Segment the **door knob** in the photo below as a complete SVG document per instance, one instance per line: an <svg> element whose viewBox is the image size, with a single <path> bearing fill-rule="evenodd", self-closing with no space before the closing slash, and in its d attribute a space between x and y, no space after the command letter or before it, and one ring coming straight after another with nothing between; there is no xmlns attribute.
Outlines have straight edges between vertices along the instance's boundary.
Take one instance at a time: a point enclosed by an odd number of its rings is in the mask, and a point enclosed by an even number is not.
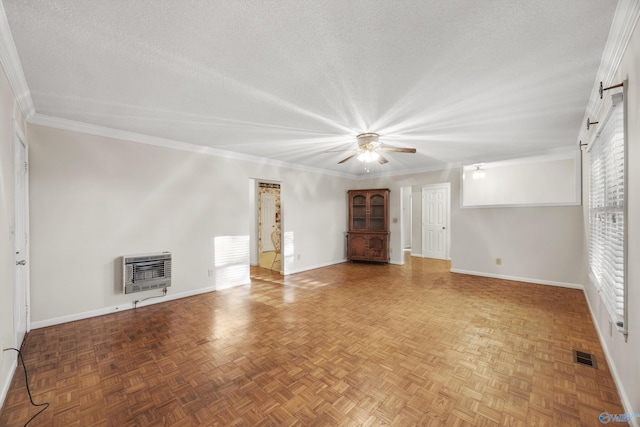
<svg viewBox="0 0 640 427"><path fill-rule="evenodd" d="M22 260L20 261L16 261L16 265L26 265L26 260Z"/></svg>

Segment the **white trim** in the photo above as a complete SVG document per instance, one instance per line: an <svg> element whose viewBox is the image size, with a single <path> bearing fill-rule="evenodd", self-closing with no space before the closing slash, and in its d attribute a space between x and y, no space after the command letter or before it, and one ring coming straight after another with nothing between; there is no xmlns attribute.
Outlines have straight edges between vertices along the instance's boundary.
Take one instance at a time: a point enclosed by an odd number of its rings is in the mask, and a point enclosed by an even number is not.
<svg viewBox="0 0 640 427"><path fill-rule="evenodd" d="M598 321L590 301L589 296L585 289L584 293L592 320L594 325L602 348L604 353L607 364L612 374L617 390L622 402L625 412L631 414L635 413L623 386L623 381L622 381L605 340L605 336L600 329ZM640 418L636 417L632 417L631 424L636 427L640 427Z"/></svg>
<svg viewBox="0 0 640 427"><path fill-rule="evenodd" d="M347 262L348 261L345 257L345 259L337 261L334 261L326 263L318 264L298 269L287 271L284 275L286 276L307 271L325 267L338 264Z"/></svg>
<svg viewBox="0 0 640 427"><path fill-rule="evenodd" d="M108 307L59 317L38 321L31 324L32 329L37 329L60 324L114 313L134 309L133 301L128 301L115 306ZM190 291L173 294L169 294L138 303L136 308L184 298L225 289L241 286L247 286L251 283L242 283L240 284L232 285L220 287L212 286L205 287Z"/></svg>
<svg viewBox="0 0 640 427"><path fill-rule="evenodd" d="M472 205L460 206L460 209L473 209L496 208L516 208L539 207L552 207L575 206L579 206L583 204L580 202L574 202L566 203L551 203L529 204L511 204L489 205Z"/></svg>
<svg viewBox="0 0 640 427"><path fill-rule="evenodd" d="M26 262L24 292L26 310L25 317L25 336L31 331L30 318L31 309L30 292L30 220L30 206L29 202L30 198L29 188L29 143L15 118L12 122L13 132L12 142L13 146L13 163L15 168L16 153L17 144L24 145L24 161L26 165L26 170L24 180L24 187L22 197L24 197L24 228L26 239L24 259ZM14 169L13 174L14 179L13 192L14 212L13 219L13 231L15 235L16 214L15 213L16 208L17 188L15 180L16 171ZM15 300L16 296L14 291L14 321L13 325L14 341L14 345L19 349L23 342L18 343L17 337L18 333L16 326L16 313ZM16 286L15 265L12 286L15 291ZM15 239L14 242L14 248L12 252L15 251Z"/></svg>
<svg viewBox="0 0 640 427"><path fill-rule="evenodd" d="M31 329L38 329L65 323L114 313L134 309L133 301L127 301L115 306L107 307L89 311L48 319L31 323ZM137 308L145 306L184 298L211 292L218 291L241 286L250 286L251 282L219 287L211 286L200 288L195 290L172 294L168 294L163 297L154 298L137 304ZM287 273L287 275L307 271L345 262L348 260L345 259L340 261L321 264L297 270Z"/></svg>
<svg viewBox="0 0 640 427"><path fill-rule="evenodd" d="M250 162L277 167L289 168L294 170L346 178L354 178L349 174L336 172L314 167L307 166L251 155L213 148L185 142L156 137L128 131L122 130L44 115L36 113L27 121L31 124L110 138L134 142L165 148L211 155L231 159Z"/></svg>
<svg viewBox="0 0 640 427"><path fill-rule="evenodd" d="M584 290L584 286L581 284L553 281L538 279L503 275L473 271L451 268L450 272L454 273L499 279L513 281L544 285L567 288Z"/></svg>
<svg viewBox="0 0 640 427"><path fill-rule="evenodd" d="M8 21L2 2L0 2L0 61L4 67L4 69L17 102L25 118L28 119L35 113L35 110L29 89L10 28Z"/></svg>
<svg viewBox="0 0 640 427"><path fill-rule="evenodd" d="M277 167L289 168L295 170L356 180L363 180L381 177L401 176L447 170L461 165L460 163L450 164L439 166L413 169L386 173L360 174L353 174L340 172L314 167L302 165L251 155L184 142L155 137L143 134L101 126L35 113L27 120L30 124L49 127L53 128L139 143L160 147L190 152L213 155L225 158L262 164Z"/></svg>
<svg viewBox="0 0 640 427"><path fill-rule="evenodd" d="M626 48L640 16L640 1L636 0L619 0L617 6L611 26L610 31L592 89L591 96L587 105L578 137L578 141L586 142L589 132L586 128L586 120L598 116L603 103L600 99L599 90L600 81L606 87L621 82L614 82L613 79L625 52Z"/></svg>
<svg viewBox="0 0 640 427"><path fill-rule="evenodd" d="M466 165L492 162L507 162L513 160L513 155L498 154L488 157L464 160L466 162L452 162L437 166L418 168L392 172L387 173L383 172L370 173L355 175L351 178L358 180L364 180L372 178L382 178L398 176L404 176L425 173L443 171L451 169L464 167ZM525 158L543 156L561 157L565 153L572 152L576 148L573 146L564 146L548 149L531 150L517 154L518 158Z"/></svg>
<svg viewBox="0 0 640 427"><path fill-rule="evenodd" d="M356 180L366 180L374 178L384 178L419 174L442 171L464 166L459 162L431 167L426 167L397 171L360 174L355 174L340 172L267 158L225 150L179 141L161 138L133 132L95 125L77 121L49 116L32 112L27 121L31 124L99 136L177 150L218 156L225 158L261 164L270 166L287 168L300 171ZM548 151L529 152L522 155L537 154L544 154ZM504 160L503 155L497 159Z"/></svg>
<svg viewBox="0 0 640 427"><path fill-rule="evenodd" d="M4 403L8 393L14 375L17 368L17 352L16 357L12 362L8 372L9 374L7 377L0 390L0 409L3 408ZM11 353L6 351L3 357L7 357Z"/></svg>
<svg viewBox="0 0 640 427"><path fill-rule="evenodd" d="M457 162L436 166L419 168L397 171L392 171L387 173L383 172L369 173L355 175L349 176L353 179L358 180L365 180L373 178L384 178L398 176L403 176L426 173L432 172L445 171L453 168L462 166L462 163Z"/></svg>

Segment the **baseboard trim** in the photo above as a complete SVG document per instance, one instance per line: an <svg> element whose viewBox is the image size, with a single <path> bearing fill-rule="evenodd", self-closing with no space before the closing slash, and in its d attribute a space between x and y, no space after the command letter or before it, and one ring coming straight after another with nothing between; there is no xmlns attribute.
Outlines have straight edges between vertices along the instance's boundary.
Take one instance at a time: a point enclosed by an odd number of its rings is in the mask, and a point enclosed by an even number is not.
<svg viewBox="0 0 640 427"><path fill-rule="evenodd" d="M121 311L133 309L133 305L129 302L123 304L75 314L34 322L31 323L31 329L37 329L69 322L79 320L115 313ZM188 297L210 292L227 289L239 286L245 286L251 282L239 284L219 287L205 287L190 291L173 294L168 294L163 297L155 298L144 301L137 304L138 308L150 305ZM288 272L287 275L312 270L346 262L348 260L344 259L343 260L311 266L306 268Z"/></svg>
<svg viewBox="0 0 640 427"><path fill-rule="evenodd" d="M9 374L6 379L3 383L0 392L0 412L2 409L11 384L14 375L17 368L17 352L16 357L11 364L9 371Z"/></svg>
<svg viewBox="0 0 640 427"><path fill-rule="evenodd" d="M607 364L611 372L619 395L626 413L631 414L635 413L623 386L620 376L614 363L607 345L606 346L605 336L600 328L588 295L585 288L584 294L589 310L595 328L602 348L604 353ZM632 426L636 427L640 427L640 418L636 417L632 417L630 421Z"/></svg>
<svg viewBox="0 0 640 427"><path fill-rule="evenodd" d="M451 268L449 272L455 273L486 277L507 280L552 286L584 290L584 286L582 284L578 284L563 282L551 281L539 279L519 277L515 276L501 275L496 274L473 271Z"/></svg>
<svg viewBox="0 0 640 427"><path fill-rule="evenodd" d="M134 309L132 302L127 302L119 305L63 316L31 323L31 330L65 323L114 313L127 310ZM219 287L206 287L184 292L173 294L168 293L166 296L150 299L137 304L137 308L184 298L215 291L227 289L239 286L244 286L251 283L241 283L241 284Z"/></svg>
<svg viewBox="0 0 640 427"><path fill-rule="evenodd" d="M328 263L319 264L299 269L291 270L287 271L284 275L290 275L312 270L329 266L343 263L348 261L346 258L341 260L337 261L328 262Z"/></svg>

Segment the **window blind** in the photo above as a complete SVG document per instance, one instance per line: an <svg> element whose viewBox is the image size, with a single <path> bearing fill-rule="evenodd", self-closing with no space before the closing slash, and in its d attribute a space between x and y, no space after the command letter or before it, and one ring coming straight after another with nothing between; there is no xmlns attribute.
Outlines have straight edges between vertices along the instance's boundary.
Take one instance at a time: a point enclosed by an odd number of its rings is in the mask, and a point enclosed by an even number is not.
<svg viewBox="0 0 640 427"><path fill-rule="evenodd" d="M596 286L617 327L626 333L626 262L625 239L626 235L625 182L625 123L623 93L613 95L611 110L603 122L599 132L590 148L591 158L589 208L590 243L589 252L589 262L592 281Z"/></svg>

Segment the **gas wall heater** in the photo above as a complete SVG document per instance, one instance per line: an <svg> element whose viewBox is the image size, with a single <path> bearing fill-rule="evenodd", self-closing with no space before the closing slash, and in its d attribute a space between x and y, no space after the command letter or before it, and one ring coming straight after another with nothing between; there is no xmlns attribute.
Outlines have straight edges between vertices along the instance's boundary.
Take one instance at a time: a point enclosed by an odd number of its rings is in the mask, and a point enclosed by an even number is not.
<svg viewBox="0 0 640 427"><path fill-rule="evenodd" d="M123 290L125 294L164 288L171 286L171 253L166 252L156 253L122 256L123 270Z"/></svg>

